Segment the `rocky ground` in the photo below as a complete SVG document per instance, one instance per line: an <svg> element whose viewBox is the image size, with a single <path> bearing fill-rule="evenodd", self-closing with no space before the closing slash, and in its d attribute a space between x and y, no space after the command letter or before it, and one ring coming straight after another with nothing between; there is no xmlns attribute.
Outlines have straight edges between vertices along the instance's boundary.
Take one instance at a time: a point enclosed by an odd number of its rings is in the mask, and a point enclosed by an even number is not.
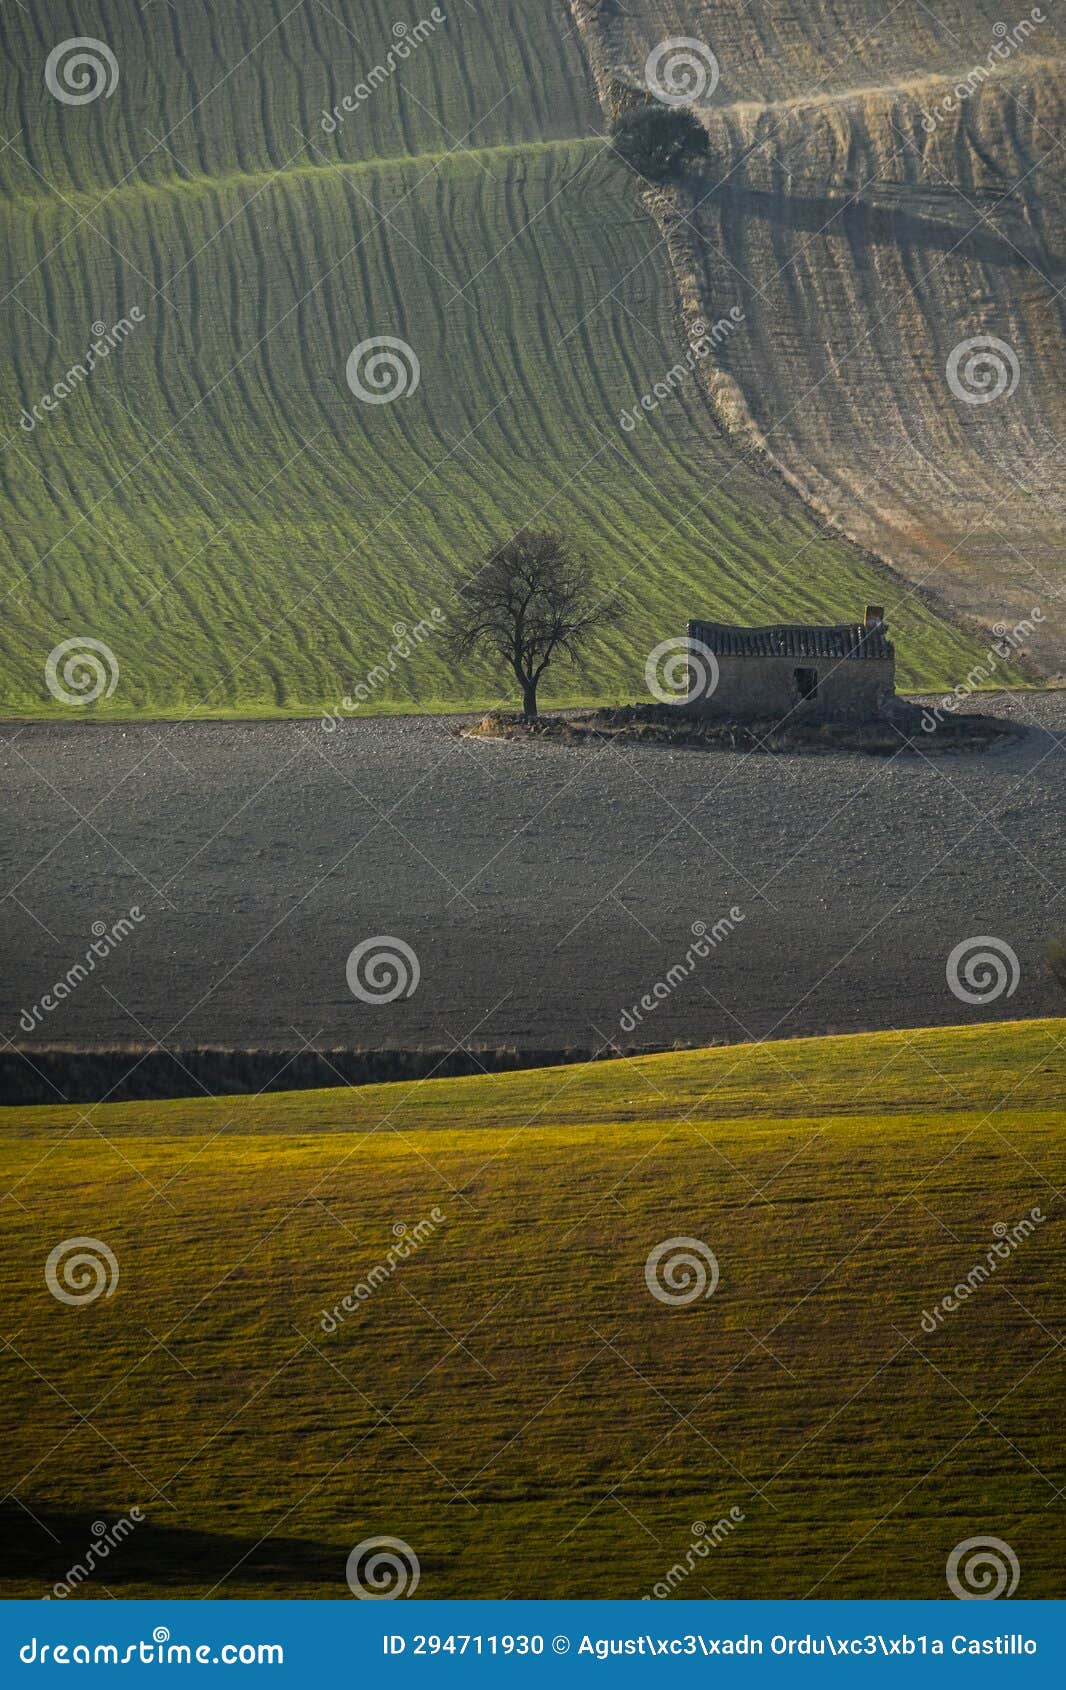
<svg viewBox="0 0 1066 1690"><path fill-rule="evenodd" d="M892 757L901 753L926 757L1004 749L1004 741L1016 739L1028 729L1004 717L941 709L939 716L897 700L884 716L870 723L807 719L795 711L784 722L771 718L736 721L693 714L673 703L638 704L544 713L532 719L513 711L492 711L459 731L469 738L509 740L539 738L562 744L600 746L602 741L740 753L836 755L853 752Z"/></svg>
<svg viewBox="0 0 1066 1690"><path fill-rule="evenodd" d="M745 755L632 745L470 741L445 718L351 721L327 735L317 723L7 726L0 741L7 805L2 862L6 926L0 1029L14 1043L301 1046L597 1046L733 1040L1051 1013L1063 1003L1041 957L1048 936L1066 928L1061 889L1064 694L1022 694L981 705L1030 724L1025 737L982 756ZM379 936L402 941L418 960L418 988L390 1002L368 1002L351 991L345 970L354 947ZM986 936L1018 959L971 1004L949 990L945 966L956 945ZM92 970L58 998L51 988L84 959L104 924ZM364 995L387 989L391 977L370 972Z"/></svg>

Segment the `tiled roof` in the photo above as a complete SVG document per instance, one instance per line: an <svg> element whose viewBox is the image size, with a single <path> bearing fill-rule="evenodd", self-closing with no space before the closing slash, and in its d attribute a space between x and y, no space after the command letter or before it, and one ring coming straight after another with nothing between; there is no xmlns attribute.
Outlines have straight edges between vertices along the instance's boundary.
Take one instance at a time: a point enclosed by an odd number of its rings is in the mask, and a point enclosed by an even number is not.
<svg viewBox="0 0 1066 1690"><path fill-rule="evenodd" d="M688 638L701 643L717 656L780 656L802 658L890 660L895 653L885 633L884 625L847 624L832 626L802 625L775 625L763 627L743 627L704 621L691 621L688 625Z"/></svg>

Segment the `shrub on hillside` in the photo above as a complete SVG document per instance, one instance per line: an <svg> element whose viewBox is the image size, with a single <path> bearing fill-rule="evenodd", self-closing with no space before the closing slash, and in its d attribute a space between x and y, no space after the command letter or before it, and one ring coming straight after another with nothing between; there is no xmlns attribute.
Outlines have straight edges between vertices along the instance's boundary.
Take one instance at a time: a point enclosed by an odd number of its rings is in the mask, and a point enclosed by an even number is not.
<svg viewBox="0 0 1066 1690"><path fill-rule="evenodd" d="M679 174L710 157L710 142L706 131L689 108L649 104L624 113L612 127L612 143L616 152L641 175L657 181Z"/></svg>

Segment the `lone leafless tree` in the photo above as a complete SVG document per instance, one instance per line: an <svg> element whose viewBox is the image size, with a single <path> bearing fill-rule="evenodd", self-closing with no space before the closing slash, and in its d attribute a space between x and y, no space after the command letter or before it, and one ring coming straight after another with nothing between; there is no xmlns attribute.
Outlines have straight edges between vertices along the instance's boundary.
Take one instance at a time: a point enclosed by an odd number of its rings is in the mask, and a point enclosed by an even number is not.
<svg viewBox="0 0 1066 1690"><path fill-rule="evenodd" d="M458 605L450 617L452 646L461 660L477 650L486 651L509 668L521 690L525 718L537 718L537 688L547 666L560 652L573 660L582 641L614 619L614 606L608 601L601 601L591 579L587 560L558 532L523 529L489 556L459 589Z"/></svg>

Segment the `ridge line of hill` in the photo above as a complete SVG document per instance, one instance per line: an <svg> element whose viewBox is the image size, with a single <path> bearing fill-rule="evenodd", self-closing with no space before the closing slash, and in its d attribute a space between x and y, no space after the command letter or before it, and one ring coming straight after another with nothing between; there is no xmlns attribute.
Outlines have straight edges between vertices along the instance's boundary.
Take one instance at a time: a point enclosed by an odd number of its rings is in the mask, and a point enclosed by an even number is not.
<svg viewBox="0 0 1066 1690"><path fill-rule="evenodd" d="M974 75L978 67L972 66L952 72L934 71L883 82L859 83L843 89L813 90L769 100L750 95L697 108L700 119L719 119L742 113L786 111L798 113L807 108L842 106L876 95L913 95L915 91L932 85L952 89ZM991 67L981 79L981 83L1023 80L1034 71L1066 71L1066 58L1053 55L1032 55ZM612 73L617 85L632 88L634 92L643 92L643 85L619 67L604 66L602 74Z"/></svg>
<svg viewBox="0 0 1066 1690"><path fill-rule="evenodd" d="M230 1068L211 1077L231 1082L231 1091L217 1084L188 1093L129 1095L46 1102L3 1099L0 1124L31 1128L40 1122L62 1130L69 1117L102 1117L105 1121L134 1123L147 1111L185 1117L191 1126L226 1100L256 1117L287 1108L328 1108L343 1097L349 1117L346 1130L363 1131L359 1116L371 1116L378 1099L388 1099L392 1115L405 1095L417 1096L431 1114L435 1099L461 1101L488 1089L501 1102L578 1067L589 1119L613 1118L603 1099L625 1088L619 1075L633 1071L690 1076L696 1107L713 1098L715 1107L699 1119L762 1121L823 1115L843 1123L870 1115L857 1085L846 1109L822 1096L816 1105L804 1076L847 1073L882 1086L877 1093L877 1114L896 1113L893 1087L883 1083L885 1052L899 1057L902 1063L925 1063L924 1051L941 1049L949 1039L971 1075L980 1072L983 1054L1004 1044L1017 1047L1010 1060L1030 1078L1065 1047L1066 1016L1027 1016L1020 1019L783 1036L762 1041L704 1045L679 1049L635 1049L618 1057L588 1062L569 1052L505 1052L522 1058L548 1056L549 1062L531 1060L481 1071L404 1072L404 1061L438 1053L398 1049L326 1052L330 1057L354 1054L396 1069L389 1077L265 1088L249 1085L250 1069L238 1063L269 1054L265 1047L242 1050L196 1046L183 1051L191 1059L228 1059ZM127 1057L138 1047L85 1048L57 1045L33 1050L35 1061L41 1054L82 1058L87 1064ZM935 1113L945 1116L972 1108L975 1100L953 1086L954 1098L938 1098ZM1057 1095L1045 1080L1046 1105L1023 1095L1016 1107L1040 1114L1060 1107ZM769 1090L759 1069L765 1061L775 1077ZM928 1100L912 1099L914 1113L930 1108ZM757 1092L761 1109L752 1112L752 1096ZM574 1105L570 1101L559 1118L567 1119ZM628 1100L623 1113L634 1119L632 1105Z"/></svg>
<svg viewBox="0 0 1066 1690"><path fill-rule="evenodd" d="M244 183L261 187L273 181L332 174L360 174L414 165L425 165L434 169L449 163L481 164L483 159L508 158L523 154L538 156L603 143L604 137L596 134L584 137L578 136L494 144L487 147L450 148L439 152L410 153L355 160L341 160L289 165L268 170L177 176L151 180L130 178L99 193L93 188L59 190L46 183L48 191L3 194L0 204L13 211L30 206L39 209L44 205L62 205L82 211L82 202L92 201L86 216L92 215L118 196L140 197L225 189Z"/></svg>
<svg viewBox="0 0 1066 1690"><path fill-rule="evenodd" d="M79 207L88 200L96 210L118 195L153 195L254 183L336 170L356 174L412 164L439 165L464 159L475 162L527 153L531 156L605 142L605 136L595 132L584 136L576 134L542 140L530 139L370 157L353 160L340 159L284 165L270 169L177 175L159 179L129 177L109 187L58 188L43 179L41 188L22 191L9 189L0 195L0 203L12 208L56 201ZM928 85L951 87L973 71L953 74L938 72L881 83L859 84L846 89L804 93L770 101L749 97L714 105L700 115L720 119L741 113L801 112L804 108L845 105L871 95L908 95ZM1043 54L992 67L985 80L1000 82L1021 79L1035 70L1066 72L1066 59ZM599 92L600 109L608 120L612 114L605 100L604 78L620 79L620 67L599 64L579 23L577 31Z"/></svg>

